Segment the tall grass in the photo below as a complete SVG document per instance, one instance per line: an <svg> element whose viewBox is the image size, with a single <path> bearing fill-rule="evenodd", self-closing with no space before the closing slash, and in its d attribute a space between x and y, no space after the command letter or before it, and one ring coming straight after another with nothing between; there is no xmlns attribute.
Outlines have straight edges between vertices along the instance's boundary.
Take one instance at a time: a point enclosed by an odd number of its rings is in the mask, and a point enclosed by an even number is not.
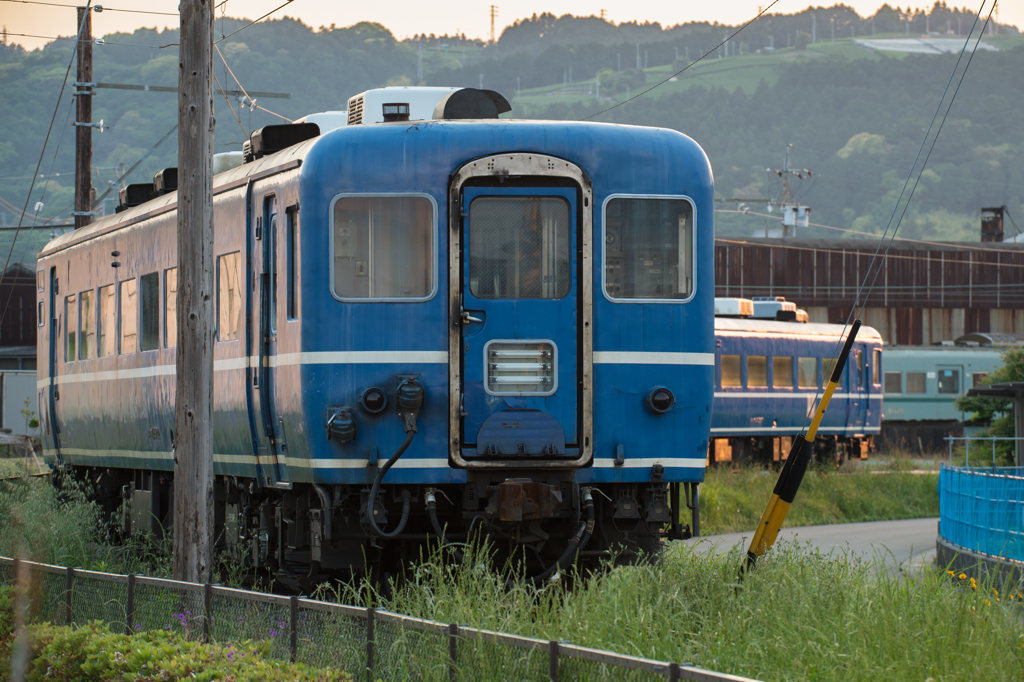
<svg viewBox="0 0 1024 682"><path fill-rule="evenodd" d="M824 555L793 544L783 544L767 555L753 572L738 580L741 553L717 557L681 547L658 565L619 567L577 582L574 590L552 585L540 590L520 585L508 590L504 576L488 570L478 554L458 568L447 566L435 555L415 569L410 580L386 598L365 587L338 596L346 601L373 600L383 608L413 615L659 659L689 663L714 670L766 680L998 680L1021 679L1024 669L1024 616L1018 599L998 598L985 588L963 589L937 568L912 576L885 571L872 571L872 563Z"/></svg>
<svg viewBox="0 0 1024 682"><path fill-rule="evenodd" d="M814 467L807 472L786 521L786 526L799 526L929 517L938 515L937 474L913 474L898 469L880 474L873 474L863 470L852 473L839 473L834 469ZM724 467L707 470L705 483L700 487L702 535L751 530L756 527L778 477L777 471L754 468L746 468L732 471Z"/></svg>

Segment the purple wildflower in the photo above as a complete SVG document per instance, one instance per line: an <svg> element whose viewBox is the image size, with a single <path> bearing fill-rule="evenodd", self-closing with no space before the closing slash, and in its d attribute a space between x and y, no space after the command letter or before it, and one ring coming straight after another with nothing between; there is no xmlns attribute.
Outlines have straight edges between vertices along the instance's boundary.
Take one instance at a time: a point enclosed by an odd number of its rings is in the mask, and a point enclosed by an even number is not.
<svg viewBox="0 0 1024 682"><path fill-rule="evenodd" d="M234 652L232 651L228 651L227 656L228 660L232 662L234 661Z"/></svg>
<svg viewBox="0 0 1024 682"><path fill-rule="evenodd" d="M272 629L271 631L270 629L270 635L273 637L275 637L279 635L280 634L276 631Z"/></svg>

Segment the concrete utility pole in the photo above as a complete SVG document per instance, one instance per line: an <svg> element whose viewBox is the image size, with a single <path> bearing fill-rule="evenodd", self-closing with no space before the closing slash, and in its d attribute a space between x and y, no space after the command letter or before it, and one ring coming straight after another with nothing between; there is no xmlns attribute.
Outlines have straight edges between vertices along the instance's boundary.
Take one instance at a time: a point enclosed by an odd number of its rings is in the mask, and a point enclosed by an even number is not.
<svg viewBox="0 0 1024 682"><path fill-rule="evenodd" d="M93 70L92 65L93 47L91 27L91 9L87 7L77 7L77 14L81 35L77 55L77 80L76 97L77 101L76 122L76 158L74 220L76 229L84 227L91 223L91 201L92 187L91 183L92 159L92 118Z"/></svg>
<svg viewBox="0 0 1024 682"><path fill-rule="evenodd" d="M177 242L178 264L176 381L174 450L175 454L174 491L173 578L198 583L209 582L213 560L213 508L212 408L214 279L212 201L212 148L214 135L212 68L214 14L211 0L180 0L180 12Z"/></svg>

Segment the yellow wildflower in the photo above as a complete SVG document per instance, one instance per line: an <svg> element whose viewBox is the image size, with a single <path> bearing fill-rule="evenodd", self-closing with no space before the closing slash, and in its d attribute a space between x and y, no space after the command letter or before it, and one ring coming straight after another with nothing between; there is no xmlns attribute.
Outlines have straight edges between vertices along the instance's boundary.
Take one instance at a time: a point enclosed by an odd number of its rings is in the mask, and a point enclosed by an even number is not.
<svg viewBox="0 0 1024 682"><path fill-rule="evenodd" d="M967 578L966 574L962 573L957 577L962 580Z"/></svg>

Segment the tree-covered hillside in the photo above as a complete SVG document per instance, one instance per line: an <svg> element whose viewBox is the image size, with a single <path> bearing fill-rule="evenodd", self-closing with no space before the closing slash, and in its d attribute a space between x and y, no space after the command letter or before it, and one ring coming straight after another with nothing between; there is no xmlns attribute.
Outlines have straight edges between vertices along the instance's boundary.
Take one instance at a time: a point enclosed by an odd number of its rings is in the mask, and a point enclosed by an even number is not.
<svg viewBox="0 0 1024 682"><path fill-rule="evenodd" d="M890 31L905 35L907 22L914 33L967 29L974 15L939 4L927 15L906 16L884 6L873 18L861 18L844 6L809 9L798 14L766 16L743 31L725 56L725 47L652 93L596 117L600 121L670 127L692 136L706 149L715 171L718 196L763 200L778 196L779 182L764 169L780 166L787 144L793 144L793 164L813 170L814 176L793 186L799 198L813 207L812 221L856 232L874 232L884 225L956 58L872 52L839 35ZM291 119L316 111L344 109L349 97L368 88L397 84L435 84L494 87L514 100L513 116L572 120L594 114L666 78L719 43L729 26L697 24L666 28L653 24L610 24L599 19L541 15L510 26L493 47L456 36L421 36L402 42L379 24L314 29L289 18L261 22L217 44L228 67L215 55L215 71L223 88L253 91L291 93L290 100L255 96L256 104ZM1024 145L1018 128L1024 108L1024 42L1010 26L985 39L1000 49L977 54L940 138L905 226L904 235L943 239L976 239L979 207L1006 204L1019 225L1024 211ZM71 40L59 40L38 51L0 45L0 202L0 225L17 224L71 54ZM145 159L125 181L146 182L160 168L176 165L176 100L173 93L99 89L94 99L94 118L111 128L94 136L94 185L114 198L121 171ZM20 236L15 261L34 253L51 235L46 221L66 222L73 197L74 108L69 85L60 104L40 171L44 176L32 193L27 224L43 225L29 239ZM96 82L177 86L177 31L140 30L133 33L108 35L94 50ZM282 120L269 112L216 97L216 150L237 150L251 130ZM719 212L718 230L725 234L764 233L765 219ZM216 32L223 36L245 25L238 19L217 19ZM11 232L0 231L0 255L5 256ZM805 236L839 236L834 230L810 229ZM817 44L808 44L812 13L817 27ZM32 209L40 200L44 205L36 218ZM764 211L764 204L750 203L753 212ZM838 39L830 41L833 18Z"/></svg>

